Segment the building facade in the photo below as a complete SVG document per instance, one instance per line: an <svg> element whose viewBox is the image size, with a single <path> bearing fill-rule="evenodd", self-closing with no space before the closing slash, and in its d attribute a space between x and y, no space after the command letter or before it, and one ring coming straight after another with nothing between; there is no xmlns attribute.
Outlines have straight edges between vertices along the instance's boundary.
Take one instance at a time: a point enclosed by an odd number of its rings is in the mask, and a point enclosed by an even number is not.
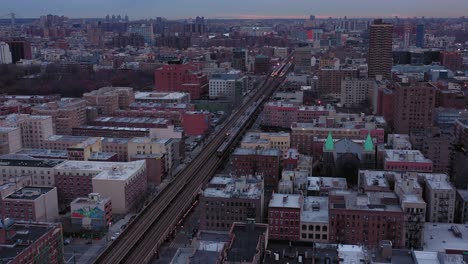
<svg viewBox="0 0 468 264"><path fill-rule="evenodd" d="M393 61L392 50L393 24L384 23L381 19L376 19L370 26L370 35L368 57L368 77L374 79L378 75L380 75L387 80L391 80L391 72Z"/></svg>

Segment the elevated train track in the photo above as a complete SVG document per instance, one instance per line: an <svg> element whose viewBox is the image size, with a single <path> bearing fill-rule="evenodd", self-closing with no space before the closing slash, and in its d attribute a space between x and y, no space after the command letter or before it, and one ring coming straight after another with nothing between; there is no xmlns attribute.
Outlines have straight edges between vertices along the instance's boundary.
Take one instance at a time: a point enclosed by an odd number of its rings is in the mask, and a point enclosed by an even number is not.
<svg viewBox="0 0 468 264"><path fill-rule="evenodd" d="M218 168L229 155L232 149L248 127L255 121L255 117L260 111L263 104L276 89L281 82L284 75L291 65L291 57L288 57L283 64L274 71L252 97L236 112L225 122L227 122L207 144L197 157L157 196L150 202L128 226L117 239L110 244L96 259L95 263L107 263L111 264L122 263L148 263L157 252L159 248L174 231L177 225L198 194L202 187L215 173Z"/></svg>

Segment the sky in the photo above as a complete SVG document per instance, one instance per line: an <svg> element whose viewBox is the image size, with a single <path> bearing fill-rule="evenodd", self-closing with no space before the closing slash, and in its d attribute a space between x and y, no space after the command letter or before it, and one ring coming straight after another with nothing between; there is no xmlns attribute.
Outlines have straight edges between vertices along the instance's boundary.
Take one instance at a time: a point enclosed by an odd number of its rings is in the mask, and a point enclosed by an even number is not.
<svg viewBox="0 0 468 264"><path fill-rule="evenodd" d="M403 17L423 16L428 17L459 17L468 14L468 0L0 0L2 3L0 9L0 17L8 13L15 12L17 18L24 18L37 17L47 14L63 15L73 18L105 17L106 14L116 14L127 15L132 19L163 17L170 19L176 19L203 16L207 18L305 18L312 14L318 17L392 17L396 16Z"/></svg>

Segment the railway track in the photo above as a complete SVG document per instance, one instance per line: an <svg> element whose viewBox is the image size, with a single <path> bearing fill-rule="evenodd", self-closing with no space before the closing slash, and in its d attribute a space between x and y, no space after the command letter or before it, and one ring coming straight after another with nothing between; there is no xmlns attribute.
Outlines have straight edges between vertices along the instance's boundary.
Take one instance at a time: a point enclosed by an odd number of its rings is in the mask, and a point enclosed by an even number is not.
<svg viewBox="0 0 468 264"><path fill-rule="evenodd" d="M179 221L198 194L202 187L212 176L228 155L234 144L242 135L246 128L254 119L247 120L231 142L230 148L226 148L224 155L217 155L217 149L224 143L226 133L235 127L237 123L247 111L256 102L261 101L253 111L258 113L263 103L270 96L280 83L281 77L277 75L266 79L262 87L235 113L230 118L224 126L206 145L202 151L161 193L152 200L128 226L116 240L110 244L108 248L97 257L94 263L148 263L169 235L173 232ZM285 66L289 59L284 62Z"/></svg>

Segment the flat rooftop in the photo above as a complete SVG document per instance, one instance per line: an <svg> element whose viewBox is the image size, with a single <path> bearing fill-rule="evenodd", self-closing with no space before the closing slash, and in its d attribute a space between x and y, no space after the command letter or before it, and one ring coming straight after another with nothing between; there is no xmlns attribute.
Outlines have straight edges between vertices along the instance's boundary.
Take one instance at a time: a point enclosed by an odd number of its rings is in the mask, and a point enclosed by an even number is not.
<svg viewBox="0 0 468 264"><path fill-rule="evenodd" d="M55 159L67 159L68 157L68 152L65 150L45 149L24 149L16 153L21 154L28 155L34 157L45 157Z"/></svg>
<svg viewBox="0 0 468 264"><path fill-rule="evenodd" d="M425 251L441 252L445 252L447 250L459 250L468 251L468 225L461 224L445 223L424 223L424 240L423 247ZM456 232L453 231L453 226L458 230L460 235L456 236Z"/></svg>
<svg viewBox="0 0 468 264"><path fill-rule="evenodd" d="M347 182L346 178L330 177L307 177L307 187L309 191L318 191L322 188L327 188L340 189L344 190L347 189Z"/></svg>
<svg viewBox="0 0 468 264"><path fill-rule="evenodd" d="M137 143L144 144L142 143L151 144L166 144L172 140L170 139L161 139L145 137L137 137L130 139L129 143Z"/></svg>
<svg viewBox="0 0 468 264"><path fill-rule="evenodd" d="M149 128L142 128L128 127L124 127L106 126L93 126L83 125L85 126L80 126L72 129L77 129L84 130L82 129L91 130L96 130L109 131L107 130L116 131L132 131L145 132L149 132Z"/></svg>
<svg viewBox="0 0 468 264"><path fill-rule="evenodd" d="M79 197L77 198L70 203L72 204L89 205L98 205L96 204L102 205L106 204L110 199L111 198L103 197L105 198L101 197L99 200L95 200L87 197Z"/></svg>
<svg viewBox="0 0 468 264"><path fill-rule="evenodd" d="M55 188L56 187L44 187L26 186L5 197L5 199L26 200L34 200L43 195L49 192Z"/></svg>
<svg viewBox="0 0 468 264"><path fill-rule="evenodd" d="M114 152L92 152L90 155L89 159L96 160L107 160L111 158L116 155L118 154Z"/></svg>
<svg viewBox="0 0 468 264"><path fill-rule="evenodd" d="M424 155L418 150L396 150L392 149L390 150L385 150L385 157L384 157L386 162L413 162L428 163L432 163L432 161L424 157Z"/></svg>
<svg viewBox="0 0 468 264"><path fill-rule="evenodd" d="M110 122L115 123L136 124L148 124L165 125L170 124L170 121L166 119L162 118L142 117L99 117L94 120L94 122L100 123L98 122L105 123Z"/></svg>
<svg viewBox="0 0 468 264"><path fill-rule="evenodd" d="M324 223L328 224L329 217L328 210L328 204L329 202L328 197L308 196L304 198L301 214L301 222L314 223Z"/></svg>
<svg viewBox="0 0 468 264"><path fill-rule="evenodd" d="M63 163L56 167L56 170L69 171L87 171L97 173L92 179L107 180L126 180L137 173L142 167L146 166L145 160L141 160L129 162L112 162L90 161L64 161Z"/></svg>
<svg viewBox="0 0 468 264"><path fill-rule="evenodd" d="M89 139L92 139L92 137L85 136L81 136L63 135L53 135L46 139L48 141L64 141L74 143L81 143Z"/></svg>
<svg viewBox="0 0 468 264"><path fill-rule="evenodd" d="M338 255L340 259L341 260L340 263L345 264L352 264L361 263L361 260L365 259L364 258L364 250L362 246L354 245L340 245L342 244L338 245Z"/></svg>
<svg viewBox="0 0 468 264"><path fill-rule="evenodd" d="M231 262L245 262L249 263L252 262L254 257L257 253L257 247L259 243L260 238L267 232L269 226L261 224L256 224L255 227L250 227L245 224L233 223L232 233L234 236L234 240L227 251L226 261Z"/></svg>
<svg viewBox="0 0 468 264"><path fill-rule="evenodd" d="M236 148L233 153L233 155L251 155L270 156L281 156L281 151L277 149L257 149L259 150L254 149L240 148Z"/></svg>
<svg viewBox="0 0 468 264"><path fill-rule="evenodd" d="M44 159L40 159L32 158L31 156L19 154L10 154L6 155L0 156L0 166L4 166L25 167L33 167L52 168L58 165L64 161L60 160Z"/></svg>
<svg viewBox="0 0 468 264"><path fill-rule="evenodd" d="M31 246L27 241L36 241L40 238L54 229L60 229L60 224L54 223L43 223L15 222L10 228L10 230L14 230L14 235L6 240L5 246L0 247L0 255L2 259L10 259L14 258ZM1 233L4 230L0 230Z"/></svg>
<svg viewBox="0 0 468 264"><path fill-rule="evenodd" d="M229 198L260 199L263 194L263 179L259 177L251 177L229 178L215 179L220 177L214 177L214 180L209 183L215 185L215 182L222 182L227 181L223 187L207 188L203 191L203 196L206 197Z"/></svg>
<svg viewBox="0 0 468 264"><path fill-rule="evenodd" d="M135 109L145 108L156 109L185 109L190 108L194 105L183 103L170 103L164 104L160 103L140 102L131 103L129 107Z"/></svg>
<svg viewBox="0 0 468 264"><path fill-rule="evenodd" d="M285 194L273 193L271 199L269 203L269 207L280 208L293 208L300 209L302 206L301 196L296 194Z"/></svg>
<svg viewBox="0 0 468 264"><path fill-rule="evenodd" d="M431 173L428 173L424 174L419 174L423 176L427 185L431 187L433 189L451 190L455 190L455 189L450 182L449 177L445 174Z"/></svg>
<svg viewBox="0 0 468 264"><path fill-rule="evenodd" d="M101 141L102 143L106 143L121 144L129 144L127 143L131 140L128 138L123 138L107 137L103 137Z"/></svg>
<svg viewBox="0 0 468 264"><path fill-rule="evenodd" d="M338 209L336 210L345 209L357 210L374 211L378 211L401 212L402 210L398 198L395 193L387 192L369 192L364 194L360 194L355 191L332 190L328 197L335 196L340 196L344 198L340 201L336 199L336 201L330 203L330 209Z"/></svg>
<svg viewBox="0 0 468 264"><path fill-rule="evenodd" d="M161 92L136 92L135 95L135 100L156 100L154 99L161 100L179 100L185 97L189 97L189 93L173 92L169 93Z"/></svg>

